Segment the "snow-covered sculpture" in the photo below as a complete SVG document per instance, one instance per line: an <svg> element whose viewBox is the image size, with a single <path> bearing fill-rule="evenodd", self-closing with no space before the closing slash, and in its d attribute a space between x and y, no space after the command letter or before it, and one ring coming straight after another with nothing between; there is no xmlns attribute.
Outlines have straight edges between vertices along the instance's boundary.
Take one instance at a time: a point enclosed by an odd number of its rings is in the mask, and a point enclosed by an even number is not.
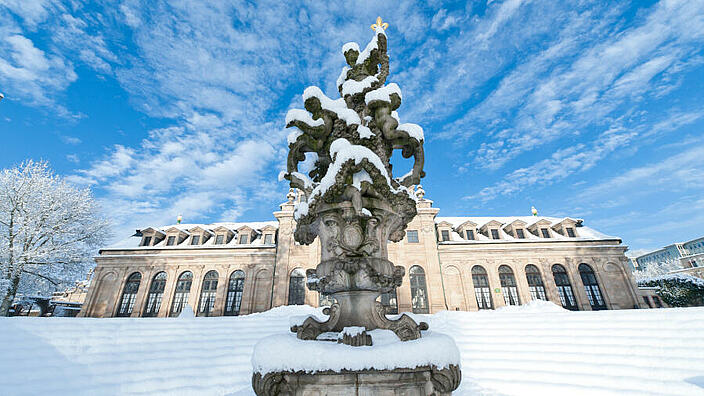
<svg viewBox="0 0 704 396"><path fill-rule="evenodd" d="M333 295L336 301L326 312L331 317L322 323L310 317L304 324L292 328L301 339L315 339L323 332L342 331L345 327L356 326L371 330L379 328L392 330L403 340L417 339L428 325L424 323L418 324L405 314L395 321L386 319L385 309L376 299L381 293L388 292L401 285L405 269L388 261L387 241L398 242L404 237L406 225L416 216L416 196L412 188L424 175L423 129L415 124L401 123L395 110L400 107L402 96L400 88L394 83L386 84L389 68L385 27L380 23L373 25L376 34L362 52L355 42L344 44L342 51L347 63L336 82L341 98L331 100L316 86L306 88L303 95L305 109L291 109L286 116L287 127L298 127L288 136L289 152L285 178L304 195L296 205L294 214L297 224L294 237L299 243L310 244L319 236L322 248L322 259L315 270L307 270L308 287L325 295ZM402 157L414 159L413 168L401 177L394 176L390 159L395 150L401 150ZM314 168L307 174L299 172L299 163L306 161L306 155L316 158ZM371 345L371 338L362 334L348 341L354 345Z"/></svg>

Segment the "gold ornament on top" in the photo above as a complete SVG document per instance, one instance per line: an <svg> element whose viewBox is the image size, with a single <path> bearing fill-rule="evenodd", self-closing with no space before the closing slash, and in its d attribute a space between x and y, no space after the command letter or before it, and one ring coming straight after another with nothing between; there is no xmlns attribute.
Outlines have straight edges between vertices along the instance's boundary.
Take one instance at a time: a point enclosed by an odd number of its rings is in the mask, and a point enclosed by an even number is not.
<svg viewBox="0 0 704 396"><path fill-rule="evenodd" d="M376 29L380 27L385 30L388 28L389 24L385 22L383 22L381 17L380 16L376 18L376 23L371 25L371 29L376 31Z"/></svg>

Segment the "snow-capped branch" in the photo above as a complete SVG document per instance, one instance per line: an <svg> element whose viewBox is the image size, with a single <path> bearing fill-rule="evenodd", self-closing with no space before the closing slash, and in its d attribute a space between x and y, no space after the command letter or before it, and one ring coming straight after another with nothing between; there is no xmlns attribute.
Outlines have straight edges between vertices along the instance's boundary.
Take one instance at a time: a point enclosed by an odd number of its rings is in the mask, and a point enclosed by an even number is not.
<svg viewBox="0 0 704 396"><path fill-rule="evenodd" d="M17 167L0 171L0 299L1 297L0 314L5 316L25 274L36 277L22 281L30 281L37 278L55 285L65 281L67 277L82 278L87 266L96 249L105 239L107 223L98 213L98 208L89 189L79 189L67 183L50 170L47 163L29 160Z"/></svg>

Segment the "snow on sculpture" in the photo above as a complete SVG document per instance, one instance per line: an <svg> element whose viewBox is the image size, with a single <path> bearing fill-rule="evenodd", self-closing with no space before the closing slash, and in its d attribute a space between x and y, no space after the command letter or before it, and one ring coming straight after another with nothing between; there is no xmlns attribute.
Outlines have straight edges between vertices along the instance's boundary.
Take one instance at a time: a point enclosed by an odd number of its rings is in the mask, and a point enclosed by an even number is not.
<svg viewBox="0 0 704 396"><path fill-rule="evenodd" d="M312 318L293 329L301 339L314 339L323 332L342 331L345 327L360 326L370 330L380 328L393 330L403 341L420 338L420 330L427 328L425 323L417 324L405 314L397 321L386 320L384 307L374 300L383 292L388 292L401 285L405 271L403 267L393 265L388 259L386 241L398 242L405 236L405 228L416 214L415 196L412 188L424 175L423 129L415 124L401 124L396 110L401 106L402 91L396 83L385 84L389 71L389 58L387 54L387 39L383 24L379 23L374 27L375 35L362 52L356 43L346 43L342 50L347 63L336 82L341 99L330 99L316 86L305 88L303 95L305 109L291 109L286 116L287 127L297 127L289 136L289 152L285 179L302 192L303 199L296 204L294 215L297 221L295 237L298 242L308 245L320 236L322 245L322 260L316 269L307 271L309 288L325 295L333 295L337 302L329 310L330 319L322 323ZM395 150L401 150L402 157L415 159L412 169L399 178L394 176L390 159ZM317 159L313 168L307 175L299 171L299 165L311 152ZM360 334L359 340L348 336L354 344L371 345L371 338Z"/></svg>
<svg viewBox="0 0 704 396"><path fill-rule="evenodd" d="M306 88L303 93L304 109L292 109L286 116L287 127L297 127L288 137L289 151L286 170L282 176L301 192L301 199L296 202L294 212L296 223L295 240L302 244L310 244L320 237L321 259L316 268L306 271L308 289L333 298L334 303L322 312L328 316L324 321L310 315L290 328L296 337L289 334L275 335L262 340L255 347L252 357L253 369L252 385L257 395L310 394L391 394L400 388L409 393L448 395L460 384L459 353L452 337L430 332L421 339L421 331L429 328L425 322L417 323L406 313L394 320L386 318L386 307L376 300L381 293L390 292L401 285L406 270L388 260L387 242L399 242L405 235L405 228L415 216L417 195L412 189L424 176L423 129L416 124L402 124L396 111L402 102L401 89L395 83L385 84L389 71L385 25L378 17L373 38L362 52L356 42L343 45L343 54L347 63L336 82L341 98L331 100L316 86ZM390 159L395 150L400 150L403 157L414 159L412 168L401 177L394 176ZM299 171L299 163L315 160L312 170L306 173ZM363 365L349 370L341 361L354 361ZM435 353L443 357L438 360L431 357ZM290 192L289 200L294 201L296 195Z"/></svg>

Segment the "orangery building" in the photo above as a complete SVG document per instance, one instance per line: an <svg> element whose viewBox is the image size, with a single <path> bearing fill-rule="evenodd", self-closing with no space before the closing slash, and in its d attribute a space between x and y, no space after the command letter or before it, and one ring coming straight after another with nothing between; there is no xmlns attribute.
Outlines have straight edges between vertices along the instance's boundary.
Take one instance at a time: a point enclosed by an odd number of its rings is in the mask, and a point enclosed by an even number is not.
<svg viewBox="0 0 704 396"><path fill-rule="evenodd" d="M627 248L618 237L605 235L584 225L582 219L532 216L482 217L441 217L431 201L420 195L417 204L417 215L408 226L404 240L389 245L389 260L406 269L403 284L393 292L379 296L389 313L404 311L432 313L444 310L481 310L521 304L538 299L550 301L570 310L624 309L646 307L634 283L625 252ZM144 228L118 244L102 249L96 259L97 264L80 316L93 317L177 317L187 304L200 316L243 315L289 304L327 305L332 299L307 289L305 271L318 265L320 255L319 242L302 246L293 240L295 194L289 193L288 199L274 215L275 221L238 223L184 224Z"/></svg>

